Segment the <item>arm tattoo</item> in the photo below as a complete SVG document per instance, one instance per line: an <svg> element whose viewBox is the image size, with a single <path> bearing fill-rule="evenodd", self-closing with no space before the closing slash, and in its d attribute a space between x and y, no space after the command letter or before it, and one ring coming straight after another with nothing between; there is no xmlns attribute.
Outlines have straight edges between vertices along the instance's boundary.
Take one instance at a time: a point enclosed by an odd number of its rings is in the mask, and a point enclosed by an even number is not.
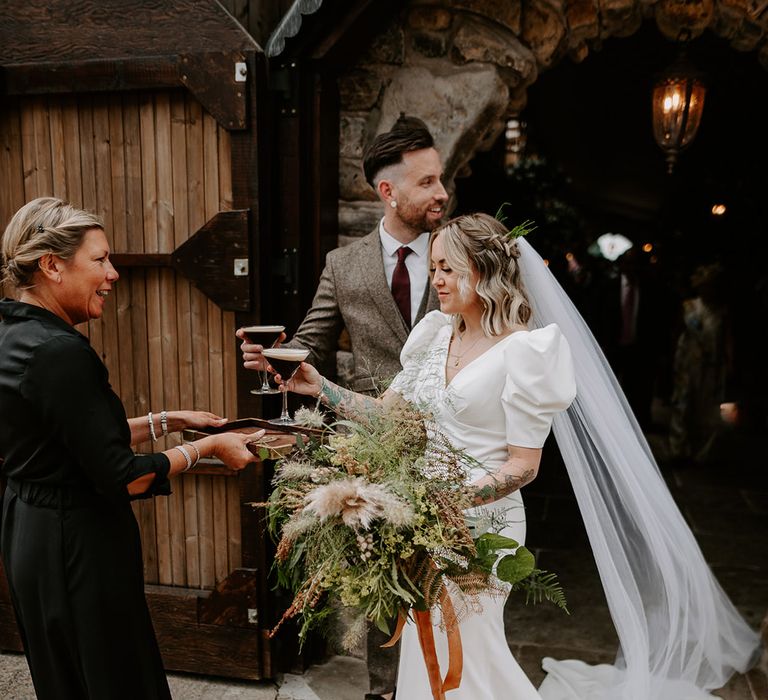
<svg viewBox="0 0 768 700"><path fill-rule="evenodd" d="M477 488L474 499L474 505L485 505L498 500L530 483L535 477L535 470L528 469L521 474L505 474L499 478L498 473L491 475L492 483L486 484Z"/></svg>
<svg viewBox="0 0 768 700"><path fill-rule="evenodd" d="M345 389L325 379L322 384L321 397L326 405L344 417L352 419L365 420L373 414L381 411L380 401L370 397Z"/></svg>

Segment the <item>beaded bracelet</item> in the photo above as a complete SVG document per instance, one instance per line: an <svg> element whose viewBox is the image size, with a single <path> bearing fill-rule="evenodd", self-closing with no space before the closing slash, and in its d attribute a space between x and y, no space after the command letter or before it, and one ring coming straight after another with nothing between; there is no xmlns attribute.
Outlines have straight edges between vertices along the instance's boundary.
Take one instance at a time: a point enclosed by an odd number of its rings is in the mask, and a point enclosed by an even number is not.
<svg viewBox="0 0 768 700"><path fill-rule="evenodd" d="M162 410L160 414L160 419L163 437L168 435L168 416L166 410Z"/></svg>
<svg viewBox="0 0 768 700"><path fill-rule="evenodd" d="M192 459L189 453L184 446L177 445L172 448L179 451L184 457L186 462L186 467L182 470L185 472L189 470L193 465Z"/></svg>
<svg viewBox="0 0 768 700"><path fill-rule="evenodd" d="M153 442L156 442L158 438L155 431L153 420L153 416L152 412L148 412L148 422L149 426L150 436Z"/></svg>
<svg viewBox="0 0 768 700"><path fill-rule="evenodd" d="M188 443L183 443L187 446L193 448L196 454L196 457L193 462L190 468L195 466L200 461L201 457L200 451L194 443L190 442Z"/></svg>

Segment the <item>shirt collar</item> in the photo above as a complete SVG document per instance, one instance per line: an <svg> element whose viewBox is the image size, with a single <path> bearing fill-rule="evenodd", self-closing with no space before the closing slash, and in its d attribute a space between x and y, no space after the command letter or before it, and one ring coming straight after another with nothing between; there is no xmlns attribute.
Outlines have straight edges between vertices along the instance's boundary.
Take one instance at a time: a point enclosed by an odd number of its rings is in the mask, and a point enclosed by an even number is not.
<svg viewBox="0 0 768 700"><path fill-rule="evenodd" d="M384 227L384 218L380 220L379 233L382 247L384 252L387 256L394 257L397 251L403 244L392 236ZM422 232L415 240L408 244L408 247L419 257L426 255L429 239L429 232Z"/></svg>
<svg viewBox="0 0 768 700"><path fill-rule="evenodd" d="M0 300L0 318L5 319L5 318L17 320L37 320L55 326L61 330L65 330L76 335L83 337L73 326L55 314L41 307L7 298Z"/></svg>

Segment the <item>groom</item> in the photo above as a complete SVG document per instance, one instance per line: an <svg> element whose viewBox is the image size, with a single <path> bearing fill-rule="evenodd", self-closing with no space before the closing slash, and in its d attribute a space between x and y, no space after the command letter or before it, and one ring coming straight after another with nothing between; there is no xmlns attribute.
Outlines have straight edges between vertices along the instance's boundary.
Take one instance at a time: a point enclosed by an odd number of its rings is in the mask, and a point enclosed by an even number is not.
<svg viewBox="0 0 768 700"><path fill-rule="evenodd" d="M341 331L345 326L350 338L354 368L350 388L359 392L375 392L381 380L389 380L401 369L399 355L411 328L429 311L438 308L437 297L428 280L428 251L429 233L438 226L443 216L448 196L442 184L442 164L431 134L422 120L402 114L391 130L376 137L363 153L363 168L366 179L384 205L383 217L372 232L358 241L330 252L311 307L291 341L283 346L310 349L309 363L322 365L335 356ZM393 649L381 649L387 637L373 626L368 633L368 666L370 689L367 700L390 699L394 690L397 667L397 652ZM244 367L260 370L262 346L249 344L241 332Z"/></svg>

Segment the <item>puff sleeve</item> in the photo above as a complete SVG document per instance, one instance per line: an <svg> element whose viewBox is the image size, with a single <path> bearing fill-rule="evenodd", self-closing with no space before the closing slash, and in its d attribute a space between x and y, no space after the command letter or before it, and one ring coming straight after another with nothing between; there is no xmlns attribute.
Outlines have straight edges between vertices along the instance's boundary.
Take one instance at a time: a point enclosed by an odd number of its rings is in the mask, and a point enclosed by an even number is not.
<svg viewBox="0 0 768 700"><path fill-rule="evenodd" d="M575 375L569 346L557 325L552 324L544 328L525 333L515 334L505 350L505 385L502 392L502 403L505 415L507 444L523 447L538 448L542 447L549 433L554 415L568 407L576 396Z"/></svg>
<svg viewBox="0 0 768 700"><path fill-rule="evenodd" d="M412 329L401 351L400 360L403 369L395 377L391 383L389 388L402 396L405 400L412 400L411 395L415 380L424 366L425 361L440 330L450 324L450 316L435 310L425 315L423 319Z"/></svg>

